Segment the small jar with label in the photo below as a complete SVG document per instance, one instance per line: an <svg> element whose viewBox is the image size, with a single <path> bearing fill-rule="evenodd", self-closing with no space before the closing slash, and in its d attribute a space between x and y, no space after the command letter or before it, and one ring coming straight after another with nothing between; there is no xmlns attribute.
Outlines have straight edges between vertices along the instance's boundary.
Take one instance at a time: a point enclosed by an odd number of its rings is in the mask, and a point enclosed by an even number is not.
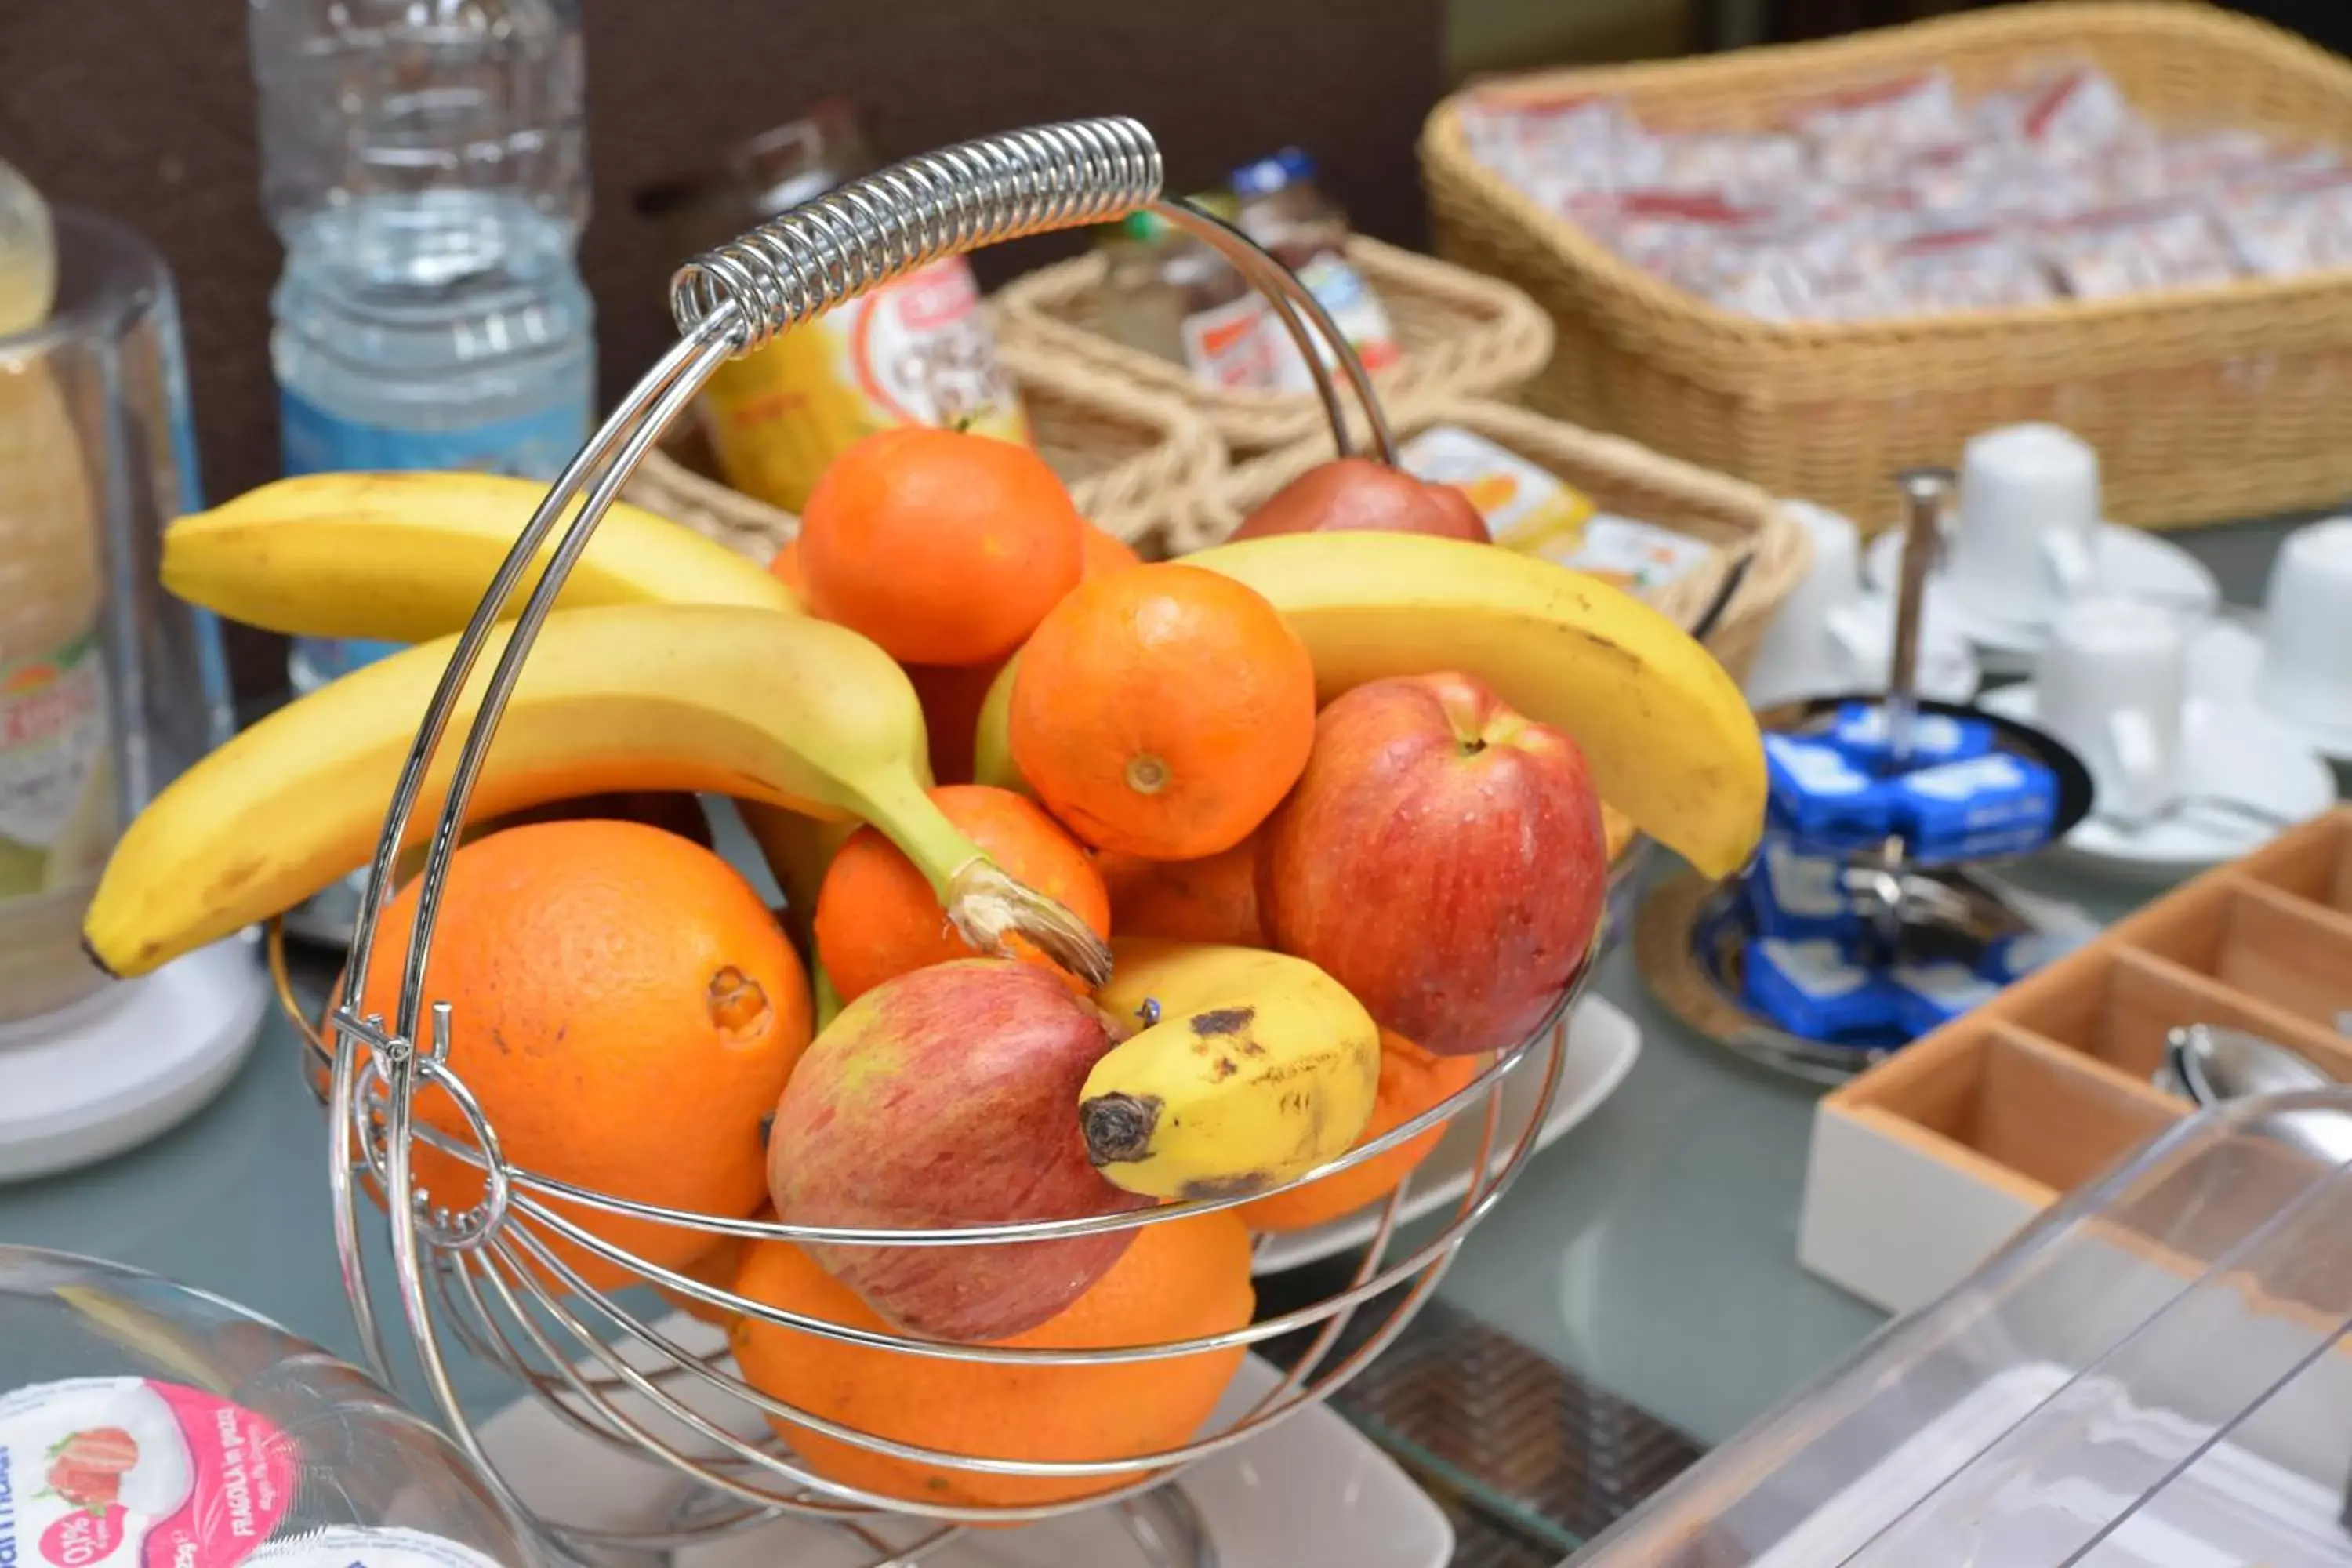
<svg viewBox="0 0 2352 1568"><path fill-rule="evenodd" d="M796 513L834 457L869 433L907 424L954 427L1019 443L1030 439L1025 416L981 310L981 294L968 260L950 256L846 303L719 367L697 404L720 475L733 489ZM730 240L879 165L856 104L833 98L799 119L730 149L708 168L638 193L635 210L659 223L667 247L678 261Z"/></svg>
<svg viewBox="0 0 2352 1568"><path fill-rule="evenodd" d="M360 1372L319 1347L229 1303L145 1273L62 1253L0 1245L0 1563L46 1568L535 1568L554 1559L446 1436Z"/></svg>
<svg viewBox="0 0 2352 1568"><path fill-rule="evenodd" d="M1378 371L1401 358L1401 346L1386 310L1346 253L1349 232L1345 215L1317 190L1315 163L1306 152L1293 146L1234 171L1231 182L1238 201L1237 227L1290 268L1328 314L1367 370ZM1275 384L1286 392L1312 389L1313 374L1286 332L1271 333Z"/></svg>
<svg viewBox="0 0 2352 1568"><path fill-rule="evenodd" d="M1264 300L1219 252L1147 210L1130 215L1106 240L1108 262L1100 326L1106 334L1127 345L1186 366L1203 385L1227 390L1263 390L1275 385L1274 340L1282 331ZM1192 204L1229 223L1238 211L1232 196L1220 193L1193 196Z"/></svg>

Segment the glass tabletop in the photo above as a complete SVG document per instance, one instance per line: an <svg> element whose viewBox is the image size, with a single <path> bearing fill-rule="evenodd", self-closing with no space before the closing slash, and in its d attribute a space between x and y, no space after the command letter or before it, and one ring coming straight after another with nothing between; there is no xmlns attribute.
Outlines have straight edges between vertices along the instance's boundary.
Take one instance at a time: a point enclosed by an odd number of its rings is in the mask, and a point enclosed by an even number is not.
<svg viewBox="0 0 2352 1568"><path fill-rule="evenodd" d="M1702 1039L1654 1003L1622 949L1608 959L1594 988L1641 1028L1642 1055L1617 1091L1565 1140L1533 1158L1507 1198L1463 1246L1438 1300L1705 1446L1723 1442L1772 1405L1846 1357L1885 1317L1798 1267L1794 1241L1812 1110L1820 1091L1744 1061ZM212 1106L144 1149L81 1173L0 1188L0 1239L105 1257L218 1292L350 1357L361 1349L344 1299L331 1237L320 1111L297 1069L293 1032L274 1016L250 1061ZM2287 524L2260 523L2179 536L2216 572L2231 603L2258 602L2269 558ZM2111 919L2147 896L2147 889L2103 887L2077 876L2030 870L2024 879ZM512 1388L488 1368L466 1360L456 1368L462 1396L485 1412L512 1398ZM396 1315L379 1226L373 1228L382 1311ZM394 1357L406 1394L422 1388Z"/></svg>

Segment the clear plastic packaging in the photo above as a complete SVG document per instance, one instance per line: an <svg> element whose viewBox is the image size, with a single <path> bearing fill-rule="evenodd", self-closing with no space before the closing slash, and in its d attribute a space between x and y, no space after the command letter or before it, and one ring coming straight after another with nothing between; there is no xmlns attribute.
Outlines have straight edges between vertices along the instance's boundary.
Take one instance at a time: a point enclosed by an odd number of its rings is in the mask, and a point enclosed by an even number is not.
<svg viewBox="0 0 2352 1568"><path fill-rule="evenodd" d="M2352 1089L2238 1102L2180 1122L2117 1170L2053 1207L1941 1300L1895 1324L1851 1360L1725 1446L1591 1545L1579 1568L2345 1568L2352 1560L2346 1510L2352 1462Z"/></svg>
<svg viewBox="0 0 2352 1568"><path fill-rule="evenodd" d="M37 1249L0 1247L0 1561L34 1568L531 1568L552 1560L442 1433L330 1353L216 1298L110 1264Z"/></svg>

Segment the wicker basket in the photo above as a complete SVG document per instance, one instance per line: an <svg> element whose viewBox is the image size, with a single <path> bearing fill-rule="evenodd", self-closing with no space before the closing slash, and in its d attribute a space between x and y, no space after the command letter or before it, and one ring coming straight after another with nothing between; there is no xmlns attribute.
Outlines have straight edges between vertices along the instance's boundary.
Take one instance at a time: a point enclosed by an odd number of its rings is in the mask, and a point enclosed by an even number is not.
<svg viewBox="0 0 2352 1568"><path fill-rule="evenodd" d="M1349 241L1349 256L1387 310L1403 351L1401 360L1372 378L1385 405L1433 396L1511 393L1538 371L1551 353L1552 331L1542 311L1521 292L1494 279L1359 236ZM1015 280L994 298L1000 335L1070 367L1086 367L1184 401L1238 454L1272 449L1326 429L1323 408L1312 395L1222 390L1202 385L1184 367L1118 342L1097 330L1106 259L1097 253L1044 268Z"/></svg>
<svg viewBox="0 0 2352 1568"><path fill-rule="evenodd" d="M1003 362L1018 384L1038 450L1069 486L1081 513L1151 558L1168 553L1168 532L1199 509L1198 497L1211 493L1227 470L1223 447L1203 420L1178 402L1123 384L1117 377L1010 343L999 345ZM628 482L628 500L689 526L765 563L798 529L795 516L730 488L712 476L717 468L698 426L682 420Z"/></svg>
<svg viewBox="0 0 2352 1568"><path fill-rule="evenodd" d="M1471 158L1456 98L1441 104L1426 126L1421 152L1441 252L1528 289L1555 319L1559 351L1525 401L1566 418L1625 433L1660 450L1869 521L1889 515L1887 475L1913 462L1953 462L1969 434L2007 421L2050 418L2084 434L2101 452L2110 516L2154 527L2273 511L2338 500L2352 481L2352 271L1948 317L1827 324L1772 323L1728 312L1637 269ZM2200 5L2055 3L2008 7L1826 43L1757 49L1702 59L1547 73L1481 90L1536 100L1616 94L1648 125L1746 129L1770 123L1797 100L1933 66L1973 95L2050 58L2087 59L2105 69L2143 113L2167 126L2252 128L2285 139L2352 145L2352 67L2275 29Z"/></svg>
<svg viewBox="0 0 2352 1568"><path fill-rule="evenodd" d="M1601 435L1523 409L1475 398L1430 400L1392 413L1392 424L1399 439L1433 425L1454 425L1489 439L1573 485L1604 511L1654 523L1709 541L1718 547L1708 562L1648 595L1651 603L1683 626L1693 626L1717 596L1733 563L1744 555L1749 563L1737 592L1707 639L1708 647L1736 678L1744 678L1769 620L1809 567L1811 535L1759 489L1664 456L1622 437ZM1331 456L1327 437L1299 442L1239 465L1193 509L1175 542L1184 551L1202 548L1225 538L1247 513L1308 468Z"/></svg>

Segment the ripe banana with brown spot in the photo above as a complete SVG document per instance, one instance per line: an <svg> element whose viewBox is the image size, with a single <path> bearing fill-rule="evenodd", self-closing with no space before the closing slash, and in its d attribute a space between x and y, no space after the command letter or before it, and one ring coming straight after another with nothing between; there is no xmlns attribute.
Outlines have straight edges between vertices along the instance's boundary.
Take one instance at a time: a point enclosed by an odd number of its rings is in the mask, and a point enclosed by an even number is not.
<svg viewBox="0 0 2352 1568"><path fill-rule="evenodd" d="M1114 973L1097 999L1114 1017L1143 1026L1097 1061L1084 1087L1077 1114L1091 1159L1108 1181L1130 1193L1177 1199L1255 1194L1304 1174L1352 1147L1372 1112L1379 1079L1381 1053L1378 1028L1364 1008L1339 984L1307 961L1271 952L1147 939L1116 939Z"/></svg>

